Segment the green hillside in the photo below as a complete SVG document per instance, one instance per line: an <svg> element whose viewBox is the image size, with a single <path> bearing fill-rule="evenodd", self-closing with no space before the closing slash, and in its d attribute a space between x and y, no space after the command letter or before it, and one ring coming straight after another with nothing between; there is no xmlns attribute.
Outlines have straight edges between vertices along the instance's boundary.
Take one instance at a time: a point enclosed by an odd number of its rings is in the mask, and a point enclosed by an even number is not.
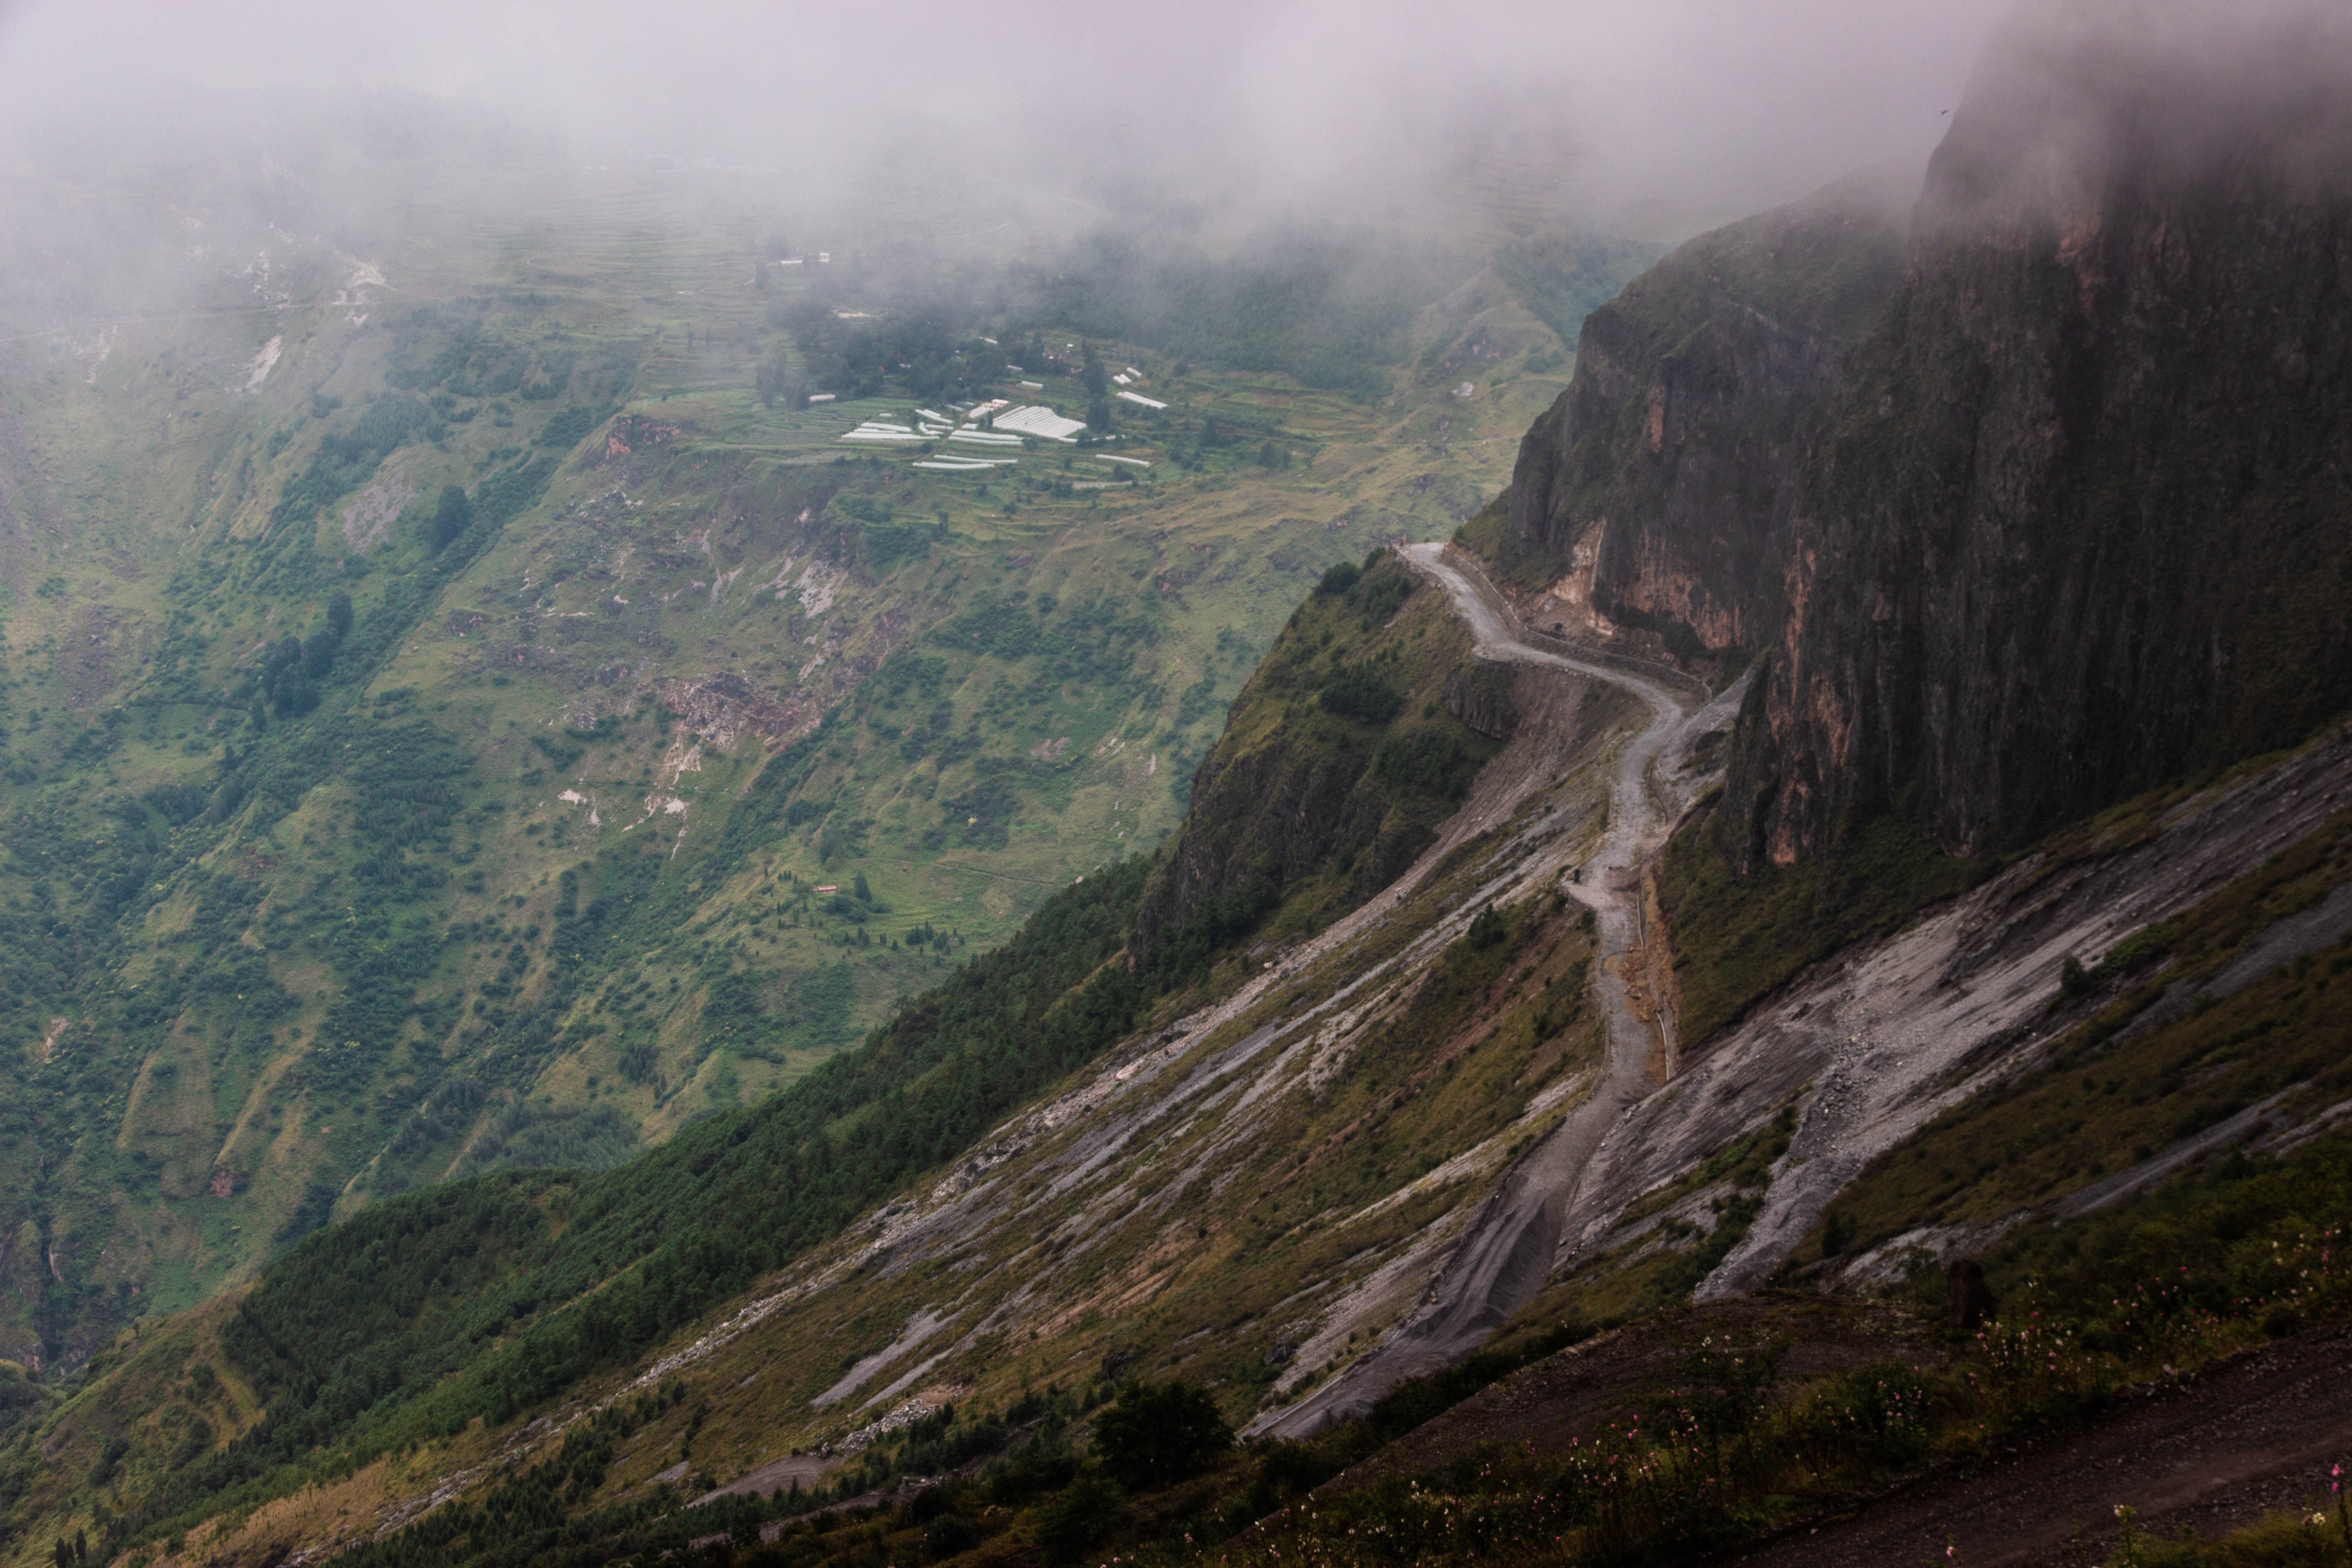
<svg viewBox="0 0 2352 1568"><path fill-rule="evenodd" d="M785 267L768 209L730 186L623 176L560 198L412 202L362 261L337 241L210 214L217 249L134 319L23 331L0 349L0 1027L11 1036L0 1147L0 1352L49 1375L72 1368L121 1323L198 1302L312 1228L396 1193L503 1167L604 1168L720 1109L761 1102L1013 930L1055 889L1160 839L1258 651L1323 567L1386 537L1442 534L1502 481L1512 436L1559 385L1561 343L1476 257L1363 256L1301 243L1182 264L1200 300L1330 297L1274 339L1119 312L1119 264L1096 263L1085 325L1147 339L1084 338L1054 315L1034 268L988 253L914 258L886 237ZM854 427L994 395L1111 418L1113 441L1029 441L994 470L917 468L963 444L844 442ZM13 331L106 305L100 279L8 302ZM1338 293L1343 252L1388 281L1368 296ZM1108 395L1130 368L1161 410ZM132 237L172 258L166 226Z"/></svg>
<svg viewBox="0 0 2352 1568"><path fill-rule="evenodd" d="M1791 882L1732 879L1684 841L1655 859L1631 949L1577 900L1638 700L1570 668L1483 664L1452 601L1365 538L1455 527L1492 419L1531 417L1546 383L1458 384L1462 365L1555 342L1489 273L1419 309L1382 398L1328 375L1170 363L1159 349L987 321L926 340L887 297L821 301L803 276L738 283L748 340L588 331L604 288L582 261L576 299L375 307L312 383L257 384L286 406L218 439L230 472L188 531L10 536L44 574L11 605L9 913L24 1037L7 1191L26 1194L0 1275L26 1355L0 1368L0 1559L167 1565L744 1563L1676 1560L1865 1513L1904 1486L1961 1488L2019 1446L2077 1440L2257 1353L2302 1354L2343 1319L2346 822L2319 805L2343 736L2144 796L1945 881L1903 844ZM2020 1009L2015 1058L1967 1081L1779 1230L1770 1204L1823 1158L1808 1131L1836 1110L1786 984L1862 988L1906 913L1936 894L1969 898L1975 981ZM1782 1033L1656 1059L1568 1256L1479 1325L1483 1344L1297 1441L1231 1442L1404 1342L1496 1193L1576 1119L1615 1051L1614 1002L1706 1028L1773 1006ZM1122 416L1117 446L1021 447L1017 476L913 467L989 336L1085 393L1089 363L1133 365L1169 410ZM2138 898L2170 910L2059 961L2049 925ZM2167 892L2161 837L2261 847ZM1732 1300L1692 1301L1750 1242L1778 1237L1769 1277ZM1704 770L1664 759L1652 777L1712 811ZM869 451L841 437L870 420L918 437ZM800 401L840 375L874 381L851 399Z"/></svg>

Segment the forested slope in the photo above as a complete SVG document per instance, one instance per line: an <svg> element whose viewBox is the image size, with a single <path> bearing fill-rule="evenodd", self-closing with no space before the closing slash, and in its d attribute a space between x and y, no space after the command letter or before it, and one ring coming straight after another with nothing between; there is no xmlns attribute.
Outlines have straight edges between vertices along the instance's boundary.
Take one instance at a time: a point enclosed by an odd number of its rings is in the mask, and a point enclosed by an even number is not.
<svg viewBox="0 0 2352 1568"><path fill-rule="evenodd" d="M108 1465L122 1533L335 1475L416 1439L458 1433L478 1419L499 1426L599 1371L627 1363L876 1204L915 1174L952 1158L1002 1116L1122 1037L1151 994L1146 983L1118 963L1145 869L1136 859L1055 896L1009 944L974 962L859 1048L836 1057L761 1107L701 1121L654 1152L604 1173L528 1172L481 1176L392 1200L310 1239L269 1269L219 1325L218 1347L260 1408L250 1426L191 1461L170 1429L141 1426L146 1410L110 1408L103 1393L54 1437L72 1444L91 1423L133 1436ZM83 1373L87 1384L141 1384L137 1342L128 1337ZM15 1449L9 1488L20 1509L45 1506L37 1449Z"/></svg>

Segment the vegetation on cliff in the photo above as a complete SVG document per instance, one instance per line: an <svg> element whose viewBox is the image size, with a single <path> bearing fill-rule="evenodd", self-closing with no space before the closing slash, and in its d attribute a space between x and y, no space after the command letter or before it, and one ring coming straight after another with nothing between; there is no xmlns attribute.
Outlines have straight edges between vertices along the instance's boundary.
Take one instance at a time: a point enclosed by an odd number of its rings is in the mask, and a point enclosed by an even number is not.
<svg viewBox="0 0 2352 1568"><path fill-rule="evenodd" d="M1172 973L1194 973L1218 951L1246 935L1274 944L1312 933L1387 885L1428 843L1499 743L1455 719L1444 703L1449 682L1468 661L1468 637L1440 595L1388 551L1375 551L1361 565L1335 565L1287 623L1232 707L1225 732L1198 772L1186 826L1160 853L1139 914L1136 948L1140 960Z"/></svg>

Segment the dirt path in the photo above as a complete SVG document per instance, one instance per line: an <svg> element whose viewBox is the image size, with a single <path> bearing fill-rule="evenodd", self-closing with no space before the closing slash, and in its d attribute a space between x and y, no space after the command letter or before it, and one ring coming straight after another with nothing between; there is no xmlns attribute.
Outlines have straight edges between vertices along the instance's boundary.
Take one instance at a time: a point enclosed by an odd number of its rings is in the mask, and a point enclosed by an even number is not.
<svg viewBox="0 0 2352 1568"><path fill-rule="evenodd" d="M1773 1343L1781 1348L1780 1375L1793 1381L1827 1377L1894 1358L1915 1364L1942 1360L1940 1349L1920 1324L1879 1302L1779 1294L1673 1310L1613 1329L1511 1373L1400 1436L1318 1489L1318 1496L1331 1497L1386 1481L1422 1478L1498 1447L1543 1461L1559 1462L1645 1407L1644 1399L1677 1380L1692 1350L1709 1335L1721 1342Z"/></svg>
<svg viewBox="0 0 2352 1568"><path fill-rule="evenodd" d="M1476 656L1494 661L1551 667L1617 685L1649 705L1652 721L1621 749L1612 765L1610 824L1599 847L1564 890L1595 910L1600 954L1596 984L1608 1030L1601 1077L1587 1099L1511 1167L1480 1210L1423 1306L1375 1351L1259 1430L1294 1437L1368 1411L1376 1400L1403 1381L1439 1370L1468 1354L1540 1288L1551 1267L1566 1210L1594 1152L1607 1134L1654 1086L1652 1068L1675 1045L1634 1010L1623 972L1625 955L1643 944L1643 915L1636 868L1660 843L1682 803L1661 799L1652 778L1654 765L1700 716L1660 681L1535 644L1495 590L1433 544L1402 547L1403 559L1442 587L1473 632ZM1699 710L1711 724L1737 710L1738 688Z"/></svg>
<svg viewBox="0 0 2352 1568"><path fill-rule="evenodd" d="M2117 1543L2116 1504L2134 1506L2144 1533L2175 1535L2185 1526L2205 1535L2247 1523L2267 1512L2326 1503L2328 1466L2352 1458L2352 1324L2308 1331L2231 1360L2194 1378L2129 1401L2101 1421L2042 1439L2016 1444L1971 1474L1939 1472L1897 1488L1839 1520L1793 1530L1727 1561L1766 1568L1875 1568L1882 1564L1941 1562L1948 1542L1970 1568L2040 1568L2104 1561Z"/></svg>

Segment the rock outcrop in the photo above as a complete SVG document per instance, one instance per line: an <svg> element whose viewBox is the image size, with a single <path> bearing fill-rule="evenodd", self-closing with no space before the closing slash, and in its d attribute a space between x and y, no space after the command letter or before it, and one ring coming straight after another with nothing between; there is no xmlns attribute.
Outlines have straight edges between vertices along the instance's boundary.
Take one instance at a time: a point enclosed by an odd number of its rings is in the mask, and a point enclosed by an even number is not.
<svg viewBox="0 0 2352 1568"><path fill-rule="evenodd" d="M1788 558L1790 614L1770 678L1743 737L1727 801L1746 815L1747 858L1784 863L1831 847L1875 814L1898 811L1957 854L1994 850L2167 778L2291 742L2352 701L2352 23L2336 16L2105 4L2024 15L1993 42L1932 163L1914 222L1907 276L1874 333L1849 357L1822 447L1802 479Z"/></svg>
<svg viewBox="0 0 2352 1568"><path fill-rule="evenodd" d="M1493 740L1508 741L1516 731L1519 717L1512 695L1517 672L1507 665L1474 661L1449 673L1444 683L1443 700L1446 710L1474 731Z"/></svg>
<svg viewBox="0 0 2352 1568"><path fill-rule="evenodd" d="M1759 647L1778 638L1785 620L1784 568L1798 478L1817 437L1847 352L1874 323L1901 280L1905 210L1916 179L1880 170L1853 177L1790 205L1728 226L1685 244L1584 321L1571 384L1524 439L1506 507L1498 563L1514 576L1565 577L1554 594L1588 633L1623 626L1659 632L1676 652Z"/></svg>
<svg viewBox="0 0 2352 1568"><path fill-rule="evenodd" d="M1929 171L1906 237L1889 177L1863 176L1685 244L1586 321L1572 385L1526 437L1494 549L1502 568L1592 633L1648 629L1686 660L1724 649L1776 651L1742 733L1727 797L1743 863L1787 862L1834 847L1862 823L1894 811L1958 854L1992 851L2161 780L2287 743L2352 702L2352 37L2343 16L2277 6L2226 14L2168 0L2103 0L2022 13L1994 39Z"/></svg>

